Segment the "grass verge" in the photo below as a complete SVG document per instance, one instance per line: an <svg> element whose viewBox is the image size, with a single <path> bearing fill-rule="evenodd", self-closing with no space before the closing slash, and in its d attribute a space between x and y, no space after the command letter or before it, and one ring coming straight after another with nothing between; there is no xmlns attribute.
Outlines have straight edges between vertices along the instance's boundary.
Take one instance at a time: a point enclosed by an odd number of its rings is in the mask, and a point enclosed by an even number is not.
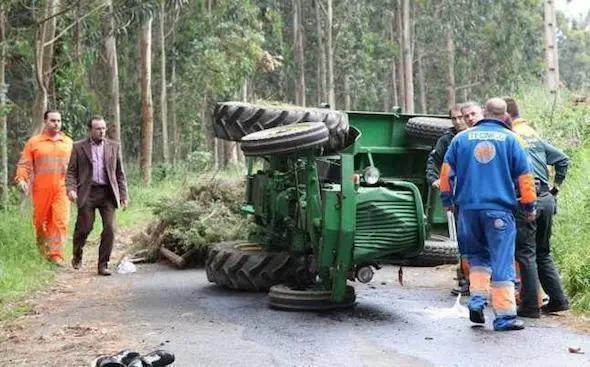
<svg viewBox="0 0 590 367"><path fill-rule="evenodd" d="M8 210L0 213L0 320L21 315L27 312L27 306L21 301L26 294L39 289L51 283L55 275L55 268L42 259L36 247L30 207L20 210L15 194L14 204ZM189 171L185 166L167 172L165 176L158 176L150 186L142 184L139 178L139 172L134 166L128 169L129 193L131 204L127 210L118 210L117 215L117 225L119 230L145 225L153 218L153 211L152 204L169 198L174 199L188 187L198 181L198 176L194 169ZM72 205L66 248L66 260L71 259L71 238L74 228L76 216L76 209ZM99 236L102 229L100 218L97 214L93 231L90 235L90 241ZM237 168L216 173L220 176L228 176L235 177L241 173Z"/></svg>
<svg viewBox="0 0 590 367"><path fill-rule="evenodd" d="M552 245L554 257L561 271L563 280L568 294L571 298L575 311L590 312L590 180L590 147L584 147L572 155L572 165L563 189L558 199L558 213L554 218L554 231Z"/></svg>

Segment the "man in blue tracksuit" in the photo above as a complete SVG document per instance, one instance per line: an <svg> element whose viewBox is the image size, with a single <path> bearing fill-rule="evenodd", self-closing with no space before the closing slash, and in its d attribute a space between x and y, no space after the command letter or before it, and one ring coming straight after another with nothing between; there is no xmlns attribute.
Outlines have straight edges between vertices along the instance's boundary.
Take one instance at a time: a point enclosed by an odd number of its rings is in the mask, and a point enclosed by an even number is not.
<svg viewBox="0 0 590 367"><path fill-rule="evenodd" d="M455 204L461 208L459 215L459 234L465 243L470 262L470 288L471 296L468 306L470 313L470 320L475 323L485 323L484 309L488 302L488 296L491 290L491 301L495 316L493 326L496 331L517 330L524 328L523 322L517 319L514 289L515 220L512 213L517 204L517 196L515 190L515 182L520 195L520 204L528 219L532 221L535 217L536 193L534 181L526 152L518 138L506 125L509 118L505 101L499 98L492 98L485 104L484 119L476 123L473 128L460 133L454 138L446 154L441 171L441 196L446 210L452 210Z"/></svg>

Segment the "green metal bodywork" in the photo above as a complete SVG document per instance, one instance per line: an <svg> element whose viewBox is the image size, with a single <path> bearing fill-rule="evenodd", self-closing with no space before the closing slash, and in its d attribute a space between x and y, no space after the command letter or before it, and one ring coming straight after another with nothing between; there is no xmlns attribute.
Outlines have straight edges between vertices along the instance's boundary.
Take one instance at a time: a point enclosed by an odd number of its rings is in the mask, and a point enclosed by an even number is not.
<svg viewBox="0 0 590 367"><path fill-rule="evenodd" d="M253 164L249 166L244 212L253 215L258 225L250 239L265 245L266 250L290 252L313 257L318 281L324 288L331 290L333 302L343 301L347 279L356 267L397 261L417 256L421 251L430 228L446 222L438 196L431 193L425 178L425 164L431 147L410 142L405 136L405 124L411 116L392 113L348 112L351 127L347 147L336 155L320 156L318 151L307 150L286 156L265 157L263 169L253 173ZM362 178L362 171L369 166L377 167L381 174L380 182L369 186Z"/></svg>

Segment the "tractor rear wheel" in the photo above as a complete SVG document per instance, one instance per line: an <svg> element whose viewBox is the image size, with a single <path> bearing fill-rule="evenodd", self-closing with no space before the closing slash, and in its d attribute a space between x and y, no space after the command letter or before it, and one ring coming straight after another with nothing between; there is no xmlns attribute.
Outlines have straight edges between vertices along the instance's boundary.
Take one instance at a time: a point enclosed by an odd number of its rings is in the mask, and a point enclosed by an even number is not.
<svg viewBox="0 0 590 367"><path fill-rule="evenodd" d="M406 133L408 136L421 143L430 145L434 145L439 138L449 129L453 127L452 123L450 119L427 117L415 117L409 119L405 127Z"/></svg>
<svg viewBox="0 0 590 367"><path fill-rule="evenodd" d="M292 106L255 105L238 102L217 103L214 113L214 128L215 136L221 139L235 141L241 141L242 137L251 133L275 127L312 121L323 122L329 130L329 138L327 146L331 151L336 151L344 147L349 128L349 123L347 114L336 110L320 108L307 108Z"/></svg>
<svg viewBox="0 0 590 367"><path fill-rule="evenodd" d="M346 287L344 299L341 303L334 303L331 299L331 291L317 288L312 286L305 288L290 287L282 284L271 287L268 294L270 307L275 309L295 311L324 311L336 309L349 308L354 306L356 298L354 287L347 285Z"/></svg>
<svg viewBox="0 0 590 367"><path fill-rule="evenodd" d="M210 248L205 267L208 281L212 282L230 289L255 292L267 291L271 286L282 283L295 284L307 284L311 282L304 260L285 252L267 252L263 250L261 245L245 241L233 241L215 244Z"/></svg>
<svg viewBox="0 0 590 367"><path fill-rule="evenodd" d="M323 146L328 141L329 135L327 127L322 122L308 122L294 125L282 126L264 130L249 134L242 138L241 143L241 148L245 156L259 156L279 154L287 154L306 149L310 149Z"/></svg>
<svg viewBox="0 0 590 367"><path fill-rule="evenodd" d="M448 239L447 237L433 235L430 240L426 240L423 250L418 257L409 260L407 265L411 266L430 267L448 264L457 264L459 261L459 253L457 243Z"/></svg>

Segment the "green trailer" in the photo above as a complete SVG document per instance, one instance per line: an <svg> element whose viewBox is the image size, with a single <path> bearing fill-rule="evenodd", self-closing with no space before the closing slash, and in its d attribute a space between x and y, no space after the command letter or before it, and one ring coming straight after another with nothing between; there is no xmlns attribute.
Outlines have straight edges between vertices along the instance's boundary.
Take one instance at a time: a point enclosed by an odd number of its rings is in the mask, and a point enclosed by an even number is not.
<svg viewBox="0 0 590 367"><path fill-rule="evenodd" d="M354 288L348 283L354 281L369 282L382 264L419 265L458 262L456 245L445 238L446 220L438 195L430 189L425 176L426 160L434 142L450 125L450 120L439 116L411 115L398 113L348 112L320 109L278 106L258 106L239 103L221 103L216 107L214 126L217 137L240 142L241 149L248 158L248 173L243 211L252 218L256 226L247 240L212 245L206 265L208 280L235 290L256 291L269 291L270 306L281 309L317 310L351 306L355 302Z"/></svg>

